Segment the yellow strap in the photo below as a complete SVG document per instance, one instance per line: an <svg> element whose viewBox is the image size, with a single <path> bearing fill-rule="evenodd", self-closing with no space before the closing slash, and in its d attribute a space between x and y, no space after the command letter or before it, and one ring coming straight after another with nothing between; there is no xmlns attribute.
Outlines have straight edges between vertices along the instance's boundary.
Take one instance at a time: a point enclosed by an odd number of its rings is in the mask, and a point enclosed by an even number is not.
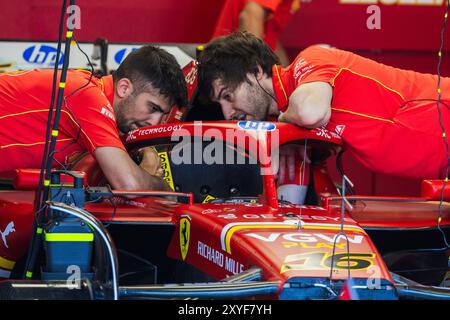
<svg viewBox="0 0 450 320"><path fill-rule="evenodd" d="M91 233L45 233L45 240L48 242L92 242L94 239L94 235Z"/></svg>
<svg viewBox="0 0 450 320"><path fill-rule="evenodd" d="M66 184L50 184L50 187L72 187L75 185L68 183Z"/></svg>

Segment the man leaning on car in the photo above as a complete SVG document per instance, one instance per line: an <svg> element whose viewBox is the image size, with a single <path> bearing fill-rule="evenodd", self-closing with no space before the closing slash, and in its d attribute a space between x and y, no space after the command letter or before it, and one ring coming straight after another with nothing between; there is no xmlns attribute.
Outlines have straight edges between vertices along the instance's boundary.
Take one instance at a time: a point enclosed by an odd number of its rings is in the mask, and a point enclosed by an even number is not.
<svg viewBox="0 0 450 320"><path fill-rule="evenodd" d="M171 190L159 175L159 158L155 153L145 152L146 169L150 168L150 173L137 165L130 157L120 139L120 134L140 127L159 124L164 114L168 114L174 104L184 105L186 98L186 85L180 66L172 55L162 49L147 45L129 54L113 75L107 76L97 79L87 72L72 70L68 71L64 102L62 107L54 166L67 165L74 156L88 150L96 159L108 181L114 189L133 190ZM0 173L20 168L40 168L43 155L48 114L52 89L53 70L31 70L0 75L0 160Z"/></svg>

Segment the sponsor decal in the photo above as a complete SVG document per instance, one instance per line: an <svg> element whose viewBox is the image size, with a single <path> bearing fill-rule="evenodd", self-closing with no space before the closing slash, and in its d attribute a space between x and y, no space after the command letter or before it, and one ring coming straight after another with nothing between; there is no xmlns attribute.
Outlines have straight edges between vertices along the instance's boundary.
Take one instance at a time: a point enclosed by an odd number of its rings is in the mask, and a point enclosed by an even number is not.
<svg viewBox="0 0 450 320"><path fill-rule="evenodd" d="M126 57L126 56L132 52L136 51L139 48L135 47L137 48L124 48L120 50L115 54L114 59L115 62L120 65L122 62Z"/></svg>
<svg viewBox="0 0 450 320"><path fill-rule="evenodd" d="M221 232L220 241L221 239L221 246L222 250L226 252L231 254L231 245L230 245L233 234L237 231L244 229L292 229L301 230L305 229L326 230L332 230L341 231L341 226L336 224L314 223L306 223L300 220L286 220L282 222L240 222L230 223L224 226ZM344 225L342 230L361 233L365 235L365 231L360 227L355 225Z"/></svg>
<svg viewBox="0 0 450 320"><path fill-rule="evenodd" d="M295 81L297 84L307 75L312 72L312 69L316 66L312 64L310 65L308 64L310 63L303 58L300 58L295 64L294 68L294 72L293 74Z"/></svg>
<svg viewBox="0 0 450 320"><path fill-rule="evenodd" d="M244 271L244 265L236 260L220 251L215 249L208 245L198 240L197 249L197 254L202 257L220 267L224 269L229 273L236 274L240 273Z"/></svg>
<svg viewBox="0 0 450 320"><path fill-rule="evenodd" d="M320 137L326 138L327 139L331 139L331 133L327 130L323 128L317 128L316 131L316 135Z"/></svg>
<svg viewBox="0 0 450 320"><path fill-rule="evenodd" d="M201 212L203 214L210 214L226 212L233 212L237 210L233 208L224 208L222 209L206 209ZM220 217L224 217L222 216L217 216Z"/></svg>
<svg viewBox="0 0 450 320"><path fill-rule="evenodd" d="M377 256L373 253L362 253L358 252L342 253L338 253L333 255L328 252L313 252L309 253L303 253L286 256L284 262L281 267L280 272L281 274L289 271L308 270L330 270L332 262L333 264L333 269L338 272L341 270L366 270L375 265L373 261Z"/></svg>
<svg viewBox="0 0 450 320"><path fill-rule="evenodd" d="M16 232L15 228L14 227L14 223L12 220L6 227L3 231L0 228L0 236L2 240L5 247L8 248L9 248L7 241L7 237L12 233Z"/></svg>
<svg viewBox="0 0 450 320"><path fill-rule="evenodd" d="M233 234L237 231L244 229L298 229L300 221L298 220L287 220L282 222L240 222L232 223L228 224L222 229L220 238L222 250L230 254L231 254L231 247L230 245Z"/></svg>
<svg viewBox="0 0 450 320"><path fill-rule="evenodd" d="M174 192L174 182L171 170L168 154L167 152L159 152L158 154L160 158L161 163L161 167L163 171L163 178L171 188Z"/></svg>
<svg viewBox="0 0 450 320"><path fill-rule="evenodd" d="M54 66L56 62L57 51L56 47L51 46L47 45L34 45L24 50L22 56L24 60L30 63L48 66ZM57 65L62 65L64 59L64 55L61 51L59 60Z"/></svg>
<svg viewBox="0 0 450 320"><path fill-rule="evenodd" d="M207 209L205 210L204 210L200 213L205 214L209 214L220 213L223 211L219 209Z"/></svg>
<svg viewBox="0 0 450 320"><path fill-rule="evenodd" d="M270 122L256 121L239 121L237 124L238 127L244 130L264 131L273 131L276 129L276 125Z"/></svg>
<svg viewBox="0 0 450 320"><path fill-rule="evenodd" d="M344 131L346 126L344 125L337 125L335 129L336 133L340 136L342 136L342 135Z"/></svg>
<svg viewBox="0 0 450 320"><path fill-rule="evenodd" d="M115 121L115 119L114 115L111 111L104 107L102 107L101 112L102 115L104 115L114 121Z"/></svg>
<svg viewBox="0 0 450 320"><path fill-rule="evenodd" d="M198 71L197 67L192 67L188 74L185 76L185 80L187 84L187 85L192 86L197 78Z"/></svg>
<svg viewBox="0 0 450 320"><path fill-rule="evenodd" d="M128 133L126 138L126 142L127 142L131 141L136 140L137 137L136 134L139 130L140 129L135 129L129 132Z"/></svg>
<svg viewBox="0 0 450 320"><path fill-rule="evenodd" d="M182 215L180 221L179 231L180 249L183 262L186 258L189 249L190 235L191 217L188 215Z"/></svg>
<svg viewBox="0 0 450 320"><path fill-rule="evenodd" d="M170 126L164 126L155 128L151 127L146 129L137 129L130 132L129 135L126 140L128 142L134 140L139 136L144 136L153 134L157 133L174 132L180 130L182 127L182 125L172 125Z"/></svg>
<svg viewBox="0 0 450 320"><path fill-rule="evenodd" d="M246 237L250 237L267 243L271 243L276 242L279 238L288 242L301 243L317 243L323 241L333 244L334 242L339 243L346 242L345 237L341 235L337 235L331 236L320 233L308 233L299 232L295 233L271 233L267 235L263 235L256 233L251 233L245 234ZM349 243L354 244L363 244L364 236L359 235L352 236L347 236Z"/></svg>
<svg viewBox="0 0 450 320"><path fill-rule="evenodd" d="M312 216L303 214L301 215L293 213L281 214L243 214L239 215L232 213L227 213L229 214L219 215L218 217L229 220L238 219L267 219L267 220L280 218L284 218L290 220L293 218L298 218L302 220L328 221L340 222L341 218L339 217L334 217L315 215ZM237 209L225 208L221 211L228 212L235 212ZM344 218L344 221L352 222L353 220L350 218ZM325 209L320 209L323 210Z"/></svg>

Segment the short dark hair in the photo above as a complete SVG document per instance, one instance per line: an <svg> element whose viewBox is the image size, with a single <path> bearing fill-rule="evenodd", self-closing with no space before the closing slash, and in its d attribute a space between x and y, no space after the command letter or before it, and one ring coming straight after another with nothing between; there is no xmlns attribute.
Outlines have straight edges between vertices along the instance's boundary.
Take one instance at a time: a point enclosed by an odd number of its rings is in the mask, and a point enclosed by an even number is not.
<svg viewBox="0 0 450 320"><path fill-rule="evenodd" d="M114 83L123 78L128 78L132 83L135 90L133 94L139 94L146 91L147 84L150 83L155 89L159 89L161 94L169 98L171 105L185 106L187 103L187 91L185 78L179 64L176 60L173 55L162 49L151 45L146 45L128 55L113 74Z"/></svg>
<svg viewBox="0 0 450 320"><path fill-rule="evenodd" d="M212 84L215 80L220 79L228 86L233 89L240 85L243 81L248 81L247 73L257 74L259 65L268 76L272 76L272 66L280 63L279 59L268 45L251 33L238 31L227 36L218 37L205 46L199 57L199 78L198 78L200 94L204 97L209 99L212 95Z"/></svg>

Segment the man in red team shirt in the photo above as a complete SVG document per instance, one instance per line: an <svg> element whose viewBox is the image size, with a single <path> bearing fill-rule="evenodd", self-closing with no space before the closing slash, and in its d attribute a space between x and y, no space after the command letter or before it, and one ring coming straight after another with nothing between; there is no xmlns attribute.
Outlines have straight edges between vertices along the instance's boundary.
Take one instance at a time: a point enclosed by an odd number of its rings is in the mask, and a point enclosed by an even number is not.
<svg viewBox="0 0 450 320"><path fill-rule="evenodd" d="M73 156L88 150L96 159L110 184L116 189L168 190L167 186L158 175L158 157L146 152L151 159L145 159L147 168L152 167L149 163L156 163L150 173L138 166L129 156L118 135L143 126L159 124L164 114L168 113L174 104L185 105L186 89L184 77L180 67L173 56L159 47L145 46L128 55L112 76L106 76L100 79L94 77L89 81L90 73L72 70L68 71L55 154L55 166L68 165ZM53 70L33 70L0 75L0 173L20 168L40 168L43 154L48 113L51 97Z"/></svg>
<svg viewBox="0 0 450 320"><path fill-rule="evenodd" d="M286 53L279 40L280 35L286 27L294 14L298 11L300 4L300 0L226 0L214 30L213 37L226 35L238 30L251 32L259 38L264 40L275 52L280 59L282 65L289 65L289 60Z"/></svg>
<svg viewBox="0 0 450 320"><path fill-rule="evenodd" d="M376 172L411 178L443 178L448 164L435 100L437 96L437 76L399 69L381 64L346 51L318 46L312 46L301 52L288 68L280 68L277 58L269 47L251 34L238 32L229 36L216 39L206 46L199 59L199 84L201 92L220 104L226 119L249 120L262 120L277 116L279 121L292 123L307 128L324 127L341 135L347 150L368 168ZM442 102L450 105L450 78L441 78ZM448 107L441 103L442 120L446 129L450 128L450 112Z"/></svg>

